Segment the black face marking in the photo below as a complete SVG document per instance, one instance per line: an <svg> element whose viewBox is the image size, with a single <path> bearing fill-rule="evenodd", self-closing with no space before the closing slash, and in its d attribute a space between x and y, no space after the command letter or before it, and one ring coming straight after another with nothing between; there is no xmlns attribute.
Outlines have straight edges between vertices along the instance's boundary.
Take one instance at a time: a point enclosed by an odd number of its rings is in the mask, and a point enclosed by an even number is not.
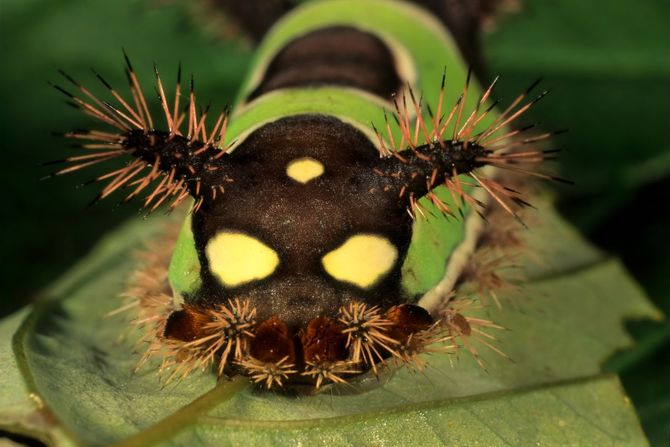
<svg viewBox="0 0 670 447"><path fill-rule="evenodd" d="M320 29L298 38L286 45L272 60L258 88L248 96L249 101L265 93L282 88L327 85L334 85L358 88L386 99L400 88L401 82L396 69L393 56L387 46L377 36L349 27L340 26Z"/></svg>
<svg viewBox="0 0 670 447"><path fill-rule="evenodd" d="M389 179L372 171L379 162L378 151L366 136L353 127L333 118L316 115L304 115L282 119L264 126L247 138L228 158L231 168L245 173L226 186L226 193L214 200L205 201L201 209L193 215L193 229L201 263L203 285L195 300L202 303L215 303L237 297L249 298L257 308L261 319L276 314L291 326L303 326L309 319L323 315L334 315L340 306L354 299L375 305L392 304L400 300L400 267L408 248L411 236L411 221L395 191L384 191ZM222 230L240 231L258 238L278 253L281 264L269 278L235 288L225 288L209 272L205 249L208 241ZM372 233L388 239L398 250L398 260L390 272L368 291L336 281L325 272L321 263L322 257L337 248L351 236L360 233ZM286 175L286 164L300 157L310 157L321 162L325 169L323 174L306 184L297 183Z"/></svg>

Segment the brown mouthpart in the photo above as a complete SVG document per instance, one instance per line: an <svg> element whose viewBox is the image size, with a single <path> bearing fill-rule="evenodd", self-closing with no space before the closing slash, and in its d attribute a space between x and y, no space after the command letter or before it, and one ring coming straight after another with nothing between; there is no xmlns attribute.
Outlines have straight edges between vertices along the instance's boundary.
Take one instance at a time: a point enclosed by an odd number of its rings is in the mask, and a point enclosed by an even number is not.
<svg viewBox="0 0 670 447"><path fill-rule="evenodd" d="M346 336L342 331L346 328L339 323L325 317L317 317L310 321L306 329L300 331L299 336L302 345L304 358L305 362L310 362L314 363L343 361L347 359L348 353L346 346Z"/></svg>
<svg viewBox="0 0 670 447"><path fill-rule="evenodd" d="M172 342L179 341L192 352L200 352L200 364L208 364L218 355L219 374L242 373L268 388L278 386L306 384L318 387L327 382L345 383L345 379L370 370L376 373L387 360L396 357L407 363L414 362L413 358L405 354L407 342L413 339L412 350L424 352L426 342L440 341L435 336L427 337L420 335L435 327L433 320L425 309L409 304L394 306L385 311L356 302L341 307L336 319L321 316L310 319L305 327L292 329L279 317L273 316L259 323L246 319L235 319L233 314L255 315L255 310L245 301L236 300L228 305L233 311L220 305L217 311L188 305L168 316L164 337ZM218 323L217 330L212 329L219 313L227 315ZM231 332L235 330L236 349L232 349ZM244 323L244 330L237 329Z"/></svg>
<svg viewBox="0 0 670 447"><path fill-rule="evenodd" d="M177 311L170 314L166 321L164 336L169 339L174 339L182 341L189 342L202 338L205 334L204 325L210 321L207 314L203 311L194 307L187 307L181 310Z"/></svg>

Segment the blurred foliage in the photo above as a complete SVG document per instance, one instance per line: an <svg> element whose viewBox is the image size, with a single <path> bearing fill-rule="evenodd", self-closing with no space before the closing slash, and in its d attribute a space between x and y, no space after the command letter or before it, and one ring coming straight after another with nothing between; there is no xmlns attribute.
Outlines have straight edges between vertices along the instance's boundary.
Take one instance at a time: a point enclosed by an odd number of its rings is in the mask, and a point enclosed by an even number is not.
<svg viewBox="0 0 670 447"><path fill-rule="evenodd" d="M562 211L594 241L620 257L660 308L670 312L670 258L667 233L670 217L666 203L670 178L670 144L668 137L670 90L670 4L663 0L628 2L561 0L552 1L524 0L521 12L501 19L484 41L491 72L504 74L498 94L509 99L541 74L554 92L543 105L532 110L534 118L547 128L569 127L571 132L556 139L556 144L566 150L562 156L563 175L576 181L576 187L560 189ZM91 3L80 0L0 0L0 52L3 58L0 87L0 124L3 152L7 155L0 183L6 194L3 207L2 260L0 311L6 313L28 301L88 251L100 236L135 212L135 206L115 207L113 200L88 209L84 205L95 195L95 186L77 192L73 186L91 178L93 172L38 182L49 170L38 166L41 162L62 157L67 143L48 134L50 130L61 131L89 125L91 121L62 104L62 97L44 82L58 79L58 68L92 84L91 66L115 85L124 85L120 47L126 47L143 79L151 77L151 61L156 61L169 78L181 60L187 73L194 71L200 98L212 98L215 108L231 101L250 61L251 52L238 44L220 42L209 25L206 34L189 7L150 0L130 0ZM624 384L636 403L648 436L656 446L667 444L670 416L670 386L667 382L670 332L668 324L638 323L631 325L640 345L610 361L609 368L622 373Z"/></svg>

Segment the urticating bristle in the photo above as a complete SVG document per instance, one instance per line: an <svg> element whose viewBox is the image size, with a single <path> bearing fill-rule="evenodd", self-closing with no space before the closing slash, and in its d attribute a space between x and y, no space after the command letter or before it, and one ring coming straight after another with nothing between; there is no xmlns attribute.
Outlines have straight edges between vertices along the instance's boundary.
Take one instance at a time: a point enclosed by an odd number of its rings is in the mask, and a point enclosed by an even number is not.
<svg viewBox="0 0 670 447"><path fill-rule="evenodd" d="M47 176L51 177L72 172L119 157L130 156L134 159L124 167L95 178L90 182L107 181L106 185L93 202L100 200L121 189L130 189L123 202L128 201L148 190L143 206L150 213L166 202L172 210L191 195L195 200L194 211L198 210L205 199L224 192L222 183L232 179L225 172L226 149L224 143L228 120L228 110L223 111L217 116L214 126L209 128L207 124L207 111L202 111L197 107L192 80L188 103L182 110L180 103L181 92L181 64L179 67L173 101L170 105L159 70L154 66L158 96L167 130L161 130L154 127L155 118L151 116L145 96L128 57L124 52L131 99L126 99L106 80L98 72L93 73L112 96L116 104L98 98L89 90L66 73L60 72L80 93L74 94L57 85L53 86L67 96L74 105L88 115L115 129L112 133L94 130L64 133L65 137L89 142L78 146L89 153L66 158L59 161L70 165ZM148 188L152 183L157 183L152 189Z"/></svg>
<svg viewBox="0 0 670 447"><path fill-rule="evenodd" d="M137 272L124 295L127 300L124 305L110 314L115 315L131 309L137 309L137 316L132 322L134 327L141 328L141 336L135 347L145 349L135 369L139 370L152 358L160 359L158 374L164 376L162 382L166 385L174 381L181 381L196 370L205 370L216 364L217 375L223 375L231 360L240 360L248 355L248 342L256 323L255 319L256 309L246 300L232 300L208 309L195 306L185 305L180 309L175 307L171 297L161 292L165 288L167 270L164 264L157 266L149 263Z"/></svg>
<svg viewBox="0 0 670 447"><path fill-rule="evenodd" d="M165 329L170 314L175 310L173 301L167 283L167 276L168 266L173 247L173 242L179 233L180 225L172 224L167 227L161 243L151 242L135 255L140 264L139 268L134 272L121 297L123 301L119 307L108 313L105 317L125 316L132 313L134 315L129 322L129 329L120 334L119 341L126 339L135 334L139 334L133 346L133 350L140 353L140 358L134 370L139 371L151 358L159 358L165 360L164 354L168 351L174 351L174 347L166 347L162 335Z"/></svg>
<svg viewBox="0 0 670 447"><path fill-rule="evenodd" d="M361 373L360 369L355 368L355 362L351 361L344 361L328 362L317 359L314 361L306 361L305 371L300 374L313 378L315 381L315 388L318 389L325 383L332 382L332 383L345 384L349 382L342 376Z"/></svg>
<svg viewBox="0 0 670 447"><path fill-rule="evenodd" d="M209 369L212 363L212 359L202 355L201 350L193 347L188 347L177 341L167 341L163 340L161 353L162 359L161 363L158 369L158 375L163 376L162 381L164 387L175 381L179 382L184 380L195 371L205 371Z"/></svg>
<svg viewBox="0 0 670 447"><path fill-rule="evenodd" d="M531 107L546 95L548 90L528 102L527 97L535 84L520 95L482 131L474 133L493 111L497 101L490 102L498 77L485 89L471 112L465 109L471 88L470 81L471 75L469 72L462 92L450 108L445 106L444 75L435 111L426 105L422 96L418 98L408 85L406 94L393 100L395 110L390 119L385 112L385 135L375 127L382 159L375 172L388 178L388 189L396 188L400 197L407 201L408 211L413 218L427 214L417 200L425 196L444 216L453 217L462 214L461 205L466 204L480 211L484 204L472 196L471 189L477 187L484 189L497 204L523 224L516 209L530 205L518 192L505 187L496 180L485 176L481 168L490 166L527 176L567 183L564 179L537 171L532 166L554 157L556 150L543 150L534 148L535 144L562 132L548 132L527 136L532 125L516 129L512 128ZM431 192L440 185L446 186L453 200L449 205ZM468 176L471 182L464 181L458 177ZM398 131L400 138L394 137L394 129ZM424 117L424 106L427 110L429 118Z"/></svg>
<svg viewBox="0 0 670 447"><path fill-rule="evenodd" d="M393 323L388 332L388 336L396 340L398 344L394 348L397 353L393 359L411 370L423 372L428 362L420 355L426 353L449 352L456 347L452 343L448 343L452 337L445 330L440 321L436 322L425 308L412 304L401 304L390 308L385 313L385 317Z"/></svg>
<svg viewBox="0 0 670 447"><path fill-rule="evenodd" d="M250 305L249 301L242 302L237 298L235 301L229 301L227 306L219 304L213 309L206 311L213 321L204 324L203 330L207 335L190 343L195 346L205 347L204 354L208 357L214 358L215 354L219 356L217 371L219 376L223 375L230 356L237 361L247 354L248 348L248 339L254 336L251 331L255 325L256 308Z"/></svg>
<svg viewBox="0 0 670 447"><path fill-rule="evenodd" d="M385 333L393 323L381 315L380 310L377 306L369 307L364 303L354 302L340 308L338 319L345 327L341 332L347 335L346 345L350 352L350 359L353 364L365 364L371 368L376 375L377 371L377 364L385 358L387 353L398 356L396 348L398 341Z"/></svg>
<svg viewBox="0 0 670 447"><path fill-rule="evenodd" d="M462 270L458 282L468 291L474 291L477 295L480 302L485 305L491 299L499 310L502 306L500 291L504 292L505 300L508 301L523 294L521 285L526 279L520 264L522 258L539 262L538 254L529 249L525 246L520 227L510 220L505 212L499 208L493 208L487 212L486 218L489 223L483 230L478 240L476 249ZM523 217L533 223L537 223L537 216L532 213L525 213Z"/></svg>
<svg viewBox="0 0 670 447"><path fill-rule="evenodd" d="M398 359L408 368L413 371L423 372L428 365L427 361L421 355L437 353L444 354L449 354L455 351L457 347L453 342L453 336L444 330L441 322L436 322L428 329L409 334L399 345L397 349L398 353Z"/></svg>
<svg viewBox="0 0 670 447"><path fill-rule="evenodd" d="M288 379L289 375L299 372L293 367L296 366L289 362L289 357L286 356L276 362L266 362L258 360L252 357L244 358L235 362L238 365L248 374L255 383L259 383L264 385L266 389L270 389L274 387L282 387L284 380Z"/></svg>
<svg viewBox="0 0 670 447"><path fill-rule="evenodd" d="M464 309L471 308L476 305L472 300L452 299L451 304L441 311L441 321L448 333L453 339L454 343L460 343L473 357L482 368L484 368L484 363L475 345L479 343L504 358L509 359L508 355L495 345L497 338L484 330L487 329L504 330L505 328L489 320L465 316L463 313Z"/></svg>
<svg viewBox="0 0 670 447"><path fill-rule="evenodd" d="M499 254L489 250L482 250L475 255L471 261L465 268L462 275L464 281L474 284L480 301L484 304L489 296L499 310L502 306L499 296L500 291L506 291L508 295L520 292L520 286L517 284L523 280L523 276L517 271L518 267L515 263L514 255L503 254Z"/></svg>

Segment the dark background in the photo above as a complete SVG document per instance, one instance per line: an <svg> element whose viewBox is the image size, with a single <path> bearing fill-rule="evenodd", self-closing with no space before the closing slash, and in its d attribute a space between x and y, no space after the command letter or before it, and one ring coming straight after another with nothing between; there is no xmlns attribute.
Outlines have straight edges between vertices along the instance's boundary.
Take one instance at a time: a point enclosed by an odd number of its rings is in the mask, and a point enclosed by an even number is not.
<svg viewBox="0 0 670 447"><path fill-rule="evenodd" d="M226 20L198 5L176 0L120 0L94 3L81 0L0 0L0 141L3 157L0 185L3 197L0 249L0 316L36 299L40 291L86 254L100 237L137 211L135 206L117 206L113 199L86 209L98 190L93 185L77 191L74 186L95 176L94 170L40 183L39 178L50 171L39 163L68 155L68 142L51 136L50 132L90 126L92 121L63 104L63 98L45 82L59 80L57 69L62 68L89 85L95 85L89 66L102 73L114 85L124 88L121 47L126 47L142 80L149 81L153 60L159 64L169 85L180 60L186 72L195 72L198 95L217 108L231 102L251 60L251 51L234 32L231 41ZM562 175L576 181L575 187L557 189L560 210L597 245L621 258L657 306L670 315L670 67L670 3L664 0L613 1L601 0L525 0L519 12L503 16L485 36L484 49L490 72L504 74L497 95L510 99L540 74L553 92L541 107L532 108L532 118L548 128L570 127L570 132L555 141L562 149ZM636 349L613 356L606 369L620 373L653 445L668 445L670 428L670 323L630 322L629 326L637 341Z"/></svg>

